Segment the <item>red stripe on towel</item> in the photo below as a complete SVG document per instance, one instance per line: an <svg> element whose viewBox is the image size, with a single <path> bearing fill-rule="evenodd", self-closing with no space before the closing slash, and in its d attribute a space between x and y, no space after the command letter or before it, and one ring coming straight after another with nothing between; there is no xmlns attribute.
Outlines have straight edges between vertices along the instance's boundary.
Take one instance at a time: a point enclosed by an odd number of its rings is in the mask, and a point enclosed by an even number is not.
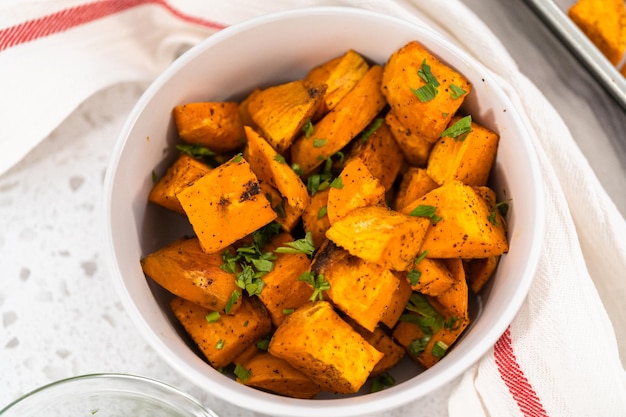
<svg viewBox="0 0 626 417"><path fill-rule="evenodd" d="M171 6L164 0L102 0L69 8L35 19L31 20L6 28L0 29L0 51L25 43L73 28L139 6L150 4L161 6L174 16L186 22L206 27L215 30L224 29L224 25L197 17L185 14Z"/></svg>
<svg viewBox="0 0 626 417"><path fill-rule="evenodd" d="M525 417L549 417L543 406L539 398L520 366L514 353L510 333L510 327L505 332L496 343L494 347L494 352L495 362L501 377L517 404L520 410Z"/></svg>

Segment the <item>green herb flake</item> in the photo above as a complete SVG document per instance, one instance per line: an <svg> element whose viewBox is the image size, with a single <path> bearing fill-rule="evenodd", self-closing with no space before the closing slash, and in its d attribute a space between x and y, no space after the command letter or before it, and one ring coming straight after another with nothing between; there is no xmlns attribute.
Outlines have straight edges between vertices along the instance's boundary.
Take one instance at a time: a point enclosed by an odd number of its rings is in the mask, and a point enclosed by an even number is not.
<svg viewBox="0 0 626 417"><path fill-rule="evenodd" d="M319 148L325 146L327 142L327 139L319 138L315 138L313 141L313 145L315 148Z"/></svg>
<svg viewBox="0 0 626 417"><path fill-rule="evenodd" d="M225 340L221 339L219 339L216 344L215 348L218 350L222 350L223 349L225 344Z"/></svg>
<svg viewBox="0 0 626 417"><path fill-rule="evenodd" d="M232 308L239 298L240 298L241 294L239 291L235 290L233 292L227 301L225 308L225 313L229 314L232 309Z"/></svg>
<svg viewBox="0 0 626 417"><path fill-rule="evenodd" d="M488 216L488 218L489 222L496 226L499 226L499 222L497 220L497 215L498 211L500 213L502 217L505 217L508 212L509 208L508 202L504 201L502 202L498 202Z"/></svg>
<svg viewBox="0 0 626 417"><path fill-rule="evenodd" d="M411 354L415 356L419 356L420 354L424 352L431 338L431 335L425 335L421 337L414 340L409 344L408 349Z"/></svg>
<svg viewBox="0 0 626 417"><path fill-rule="evenodd" d="M205 316L206 321L209 323L213 323L219 320L220 316L221 317L219 312L215 311L212 311Z"/></svg>
<svg viewBox="0 0 626 417"><path fill-rule="evenodd" d="M441 133L440 137L449 137L457 141L463 141L471 131L471 127L472 121L471 114L462 118L457 121L451 126L446 129Z"/></svg>
<svg viewBox="0 0 626 417"><path fill-rule="evenodd" d="M410 312L407 314L403 314L399 320L418 325L423 332L428 335L434 334L445 325L445 317L435 309L424 295L415 291L410 297L409 301L405 307Z"/></svg>
<svg viewBox="0 0 626 417"><path fill-rule="evenodd" d="M435 342L433 346L431 351L432 355L438 358L442 358L446 353L448 349L448 345L442 341L440 340L436 342Z"/></svg>
<svg viewBox="0 0 626 417"><path fill-rule="evenodd" d="M419 217L425 217L430 219L432 225L436 224L443 219L442 217L436 214L436 207L428 205L419 205L413 209L408 215Z"/></svg>
<svg viewBox="0 0 626 417"><path fill-rule="evenodd" d="M300 165L296 163L293 163L291 167L294 172L299 176L302 176L303 174L303 173L302 169Z"/></svg>
<svg viewBox="0 0 626 417"><path fill-rule="evenodd" d="M294 309L292 308L287 308L282 310L283 315L289 315L293 313L294 311Z"/></svg>
<svg viewBox="0 0 626 417"><path fill-rule="evenodd" d="M421 277L422 272L416 269L413 269L408 272L407 277L409 281L411 286L414 286L418 284L419 280Z"/></svg>
<svg viewBox="0 0 626 417"><path fill-rule="evenodd" d="M450 89L449 93L451 98L455 100L463 96L466 92L465 90L461 88L454 84L450 84Z"/></svg>
<svg viewBox="0 0 626 417"><path fill-rule="evenodd" d="M438 87L439 83L435 76L431 73L430 67L427 63L426 59L425 58L422 62L421 67L418 71L418 74L422 80L428 84L432 84L433 86Z"/></svg>
<svg viewBox="0 0 626 417"><path fill-rule="evenodd" d="M238 377L240 381L244 383L247 381L251 374L250 370L246 369L246 368L239 364L236 364L234 371L234 374Z"/></svg>
<svg viewBox="0 0 626 417"><path fill-rule="evenodd" d="M151 173L152 183L155 184L158 182L158 176L154 170L153 169Z"/></svg>
<svg viewBox="0 0 626 417"><path fill-rule="evenodd" d="M181 153L186 154L194 158L199 159L203 159L206 157L210 157L218 155L208 148L204 146L195 144L177 144L176 149Z"/></svg>
<svg viewBox="0 0 626 417"><path fill-rule="evenodd" d="M237 153L231 160L232 162L237 163L241 162L243 160L243 156L242 153Z"/></svg>
<svg viewBox="0 0 626 417"><path fill-rule="evenodd" d="M419 76L426 84L416 89L412 89L412 91L417 98L423 103L428 102L432 100L437 96L439 83L435 76L430 72L430 66L426 62L426 58L422 62L421 67L418 71Z"/></svg>
<svg viewBox="0 0 626 417"><path fill-rule="evenodd" d="M371 391L372 393L380 391L384 389L395 385L395 380L393 376L388 373L384 373L376 378L372 382L372 386Z"/></svg>
<svg viewBox="0 0 626 417"><path fill-rule="evenodd" d="M284 253L297 254L302 253L310 257L312 256L315 249L314 245L311 231L306 231L305 237L292 242L288 242L284 243L288 246L282 246L275 249L275 253Z"/></svg>
<svg viewBox="0 0 626 417"><path fill-rule="evenodd" d="M306 121L302 128L303 131L306 138L310 138L314 132L314 126L310 119Z"/></svg>
<svg viewBox="0 0 626 417"><path fill-rule="evenodd" d="M380 127L383 123L384 122L384 118L376 118L363 133L361 137L361 141L366 142L372 134L374 134Z"/></svg>
<svg viewBox="0 0 626 417"><path fill-rule="evenodd" d="M312 286L314 290L313 293L309 299L309 301L314 301L318 300L323 301L324 299L322 292L330 289L330 282L326 281L323 274L320 274L316 276L311 271L307 271L299 276L298 280L305 282Z"/></svg>
<svg viewBox="0 0 626 417"><path fill-rule="evenodd" d="M319 219L320 219L327 215L327 206L323 206L323 208L322 206L318 212L317 217Z"/></svg>
<svg viewBox="0 0 626 417"><path fill-rule="evenodd" d="M256 347L263 351L267 351L269 346L270 338L268 337L266 337L256 342Z"/></svg>
<svg viewBox="0 0 626 417"><path fill-rule="evenodd" d="M330 187L338 189L342 189L343 187L342 179L341 177L337 177L330 183Z"/></svg>
<svg viewBox="0 0 626 417"><path fill-rule="evenodd" d="M282 155L278 154L277 153L274 157L274 160L282 164L286 164L286 160L285 159Z"/></svg>

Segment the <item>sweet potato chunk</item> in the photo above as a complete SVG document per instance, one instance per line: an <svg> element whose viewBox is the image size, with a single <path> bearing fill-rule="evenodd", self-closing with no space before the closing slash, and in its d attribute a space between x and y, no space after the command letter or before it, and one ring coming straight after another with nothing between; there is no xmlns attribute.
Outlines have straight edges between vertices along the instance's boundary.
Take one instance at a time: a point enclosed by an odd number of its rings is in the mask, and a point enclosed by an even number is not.
<svg viewBox="0 0 626 417"><path fill-rule="evenodd" d="M369 65L362 56L353 50L349 50L344 55L330 60L314 68L307 74L306 79L324 83L327 87L320 113L324 114L333 109L337 104L357 83L365 74L369 70Z"/></svg>
<svg viewBox="0 0 626 417"><path fill-rule="evenodd" d="M179 200L200 242L202 249L207 253L217 252L272 221L278 216L261 190L258 179L251 170L249 164L240 156L238 156L212 170L192 185L176 195Z"/></svg>
<svg viewBox="0 0 626 417"><path fill-rule="evenodd" d="M330 223L327 212L327 207L328 197L330 189L328 188L317 192L311 198L310 204L302 214L302 219L304 230L311 232L313 241L315 248L319 248L322 243L326 239L325 234L330 226Z"/></svg>
<svg viewBox="0 0 626 417"><path fill-rule="evenodd" d="M212 366L219 369L229 364L252 344L269 333L271 329L271 321L264 307L258 299L246 297L242 298L242 305L234 315L222 315L215 320L209 320L207 317L212 311L178 297L171 301L170 306L175 316Z"/></svg>
<svg viewBox="0 0 626 417"><path fill-rule="evenodd" d="M385 65L382 82L382 90L391 108L401 122L411 133L423 135L429 142L435 142L446 127L471 89L471 84L463 75L440 61L434 56L417 41L412 41L392 54Z"/></svg>
<svg viewBox="0 0 626 417"><path fill-rule="evenodd" d="M367 128L361 137L354 141L347 157L348 160L355 158L361 159L373 177L379 180L386 191L391 189L401 168L404 161L404 156L402 150L394 139L388 126L382 117L374 120L371 126Z"/></svg>
<svg viewBox="0 0 626 417"><path fill-rule="evenodd" d="M202 162L188 155L183 153L176 160L167 170L165 174L159 179L150 192L148 197L149 201L181 214L185 213L176 196L180 191L192 184L211 170L209 166Z"/></svg>
<svg viewBox="0 0 626 417"><path fill-rule="evenodd" d="M471 290L475 293L479 292L494 274L500 259L500 256L494 256L486 258L466 260L464 265L468 282Z"/></svg>
<svg viewBox="0 0 626 417"><path fill-rule="evenodd" d="M368 125L384 107L386 103L380 91L382 72L382 67L378 65L373 65L357 84L333 109L314 125L313 132L309 135L303 135L296 139L291 148L292 163L298 164L301 168L304 175L308 175L322 164L324 160L342 149Z"/></svg>
<svg viewBox="0 0 626 417"><path fill-rule="evenodd" d="M302 211L310 203L310 198L306 187L300 178L286 162L270 145L267 141L251 128L246 125L245 129L247 140L247 145L244 151L244 157L249 161L252 171L263 181L265 181L277 189L286 200L289 205Z"/></svg>
<svg viewBox="0 0 626 417"><path fill-rule="evenodd" d="M312 295L312 289L307 283L297 280L301 274L308 270L311 262L307 256L301 253L294 254L290 253L275 253L274 268L263 276L264 286L258 297L266 307L274 325L279 326L286 317L286 311L294 310L306 303ZM281 233L273 238L268 247L263 250L272 251L294 240L289 233Z"/></svg>
<svg viewBox="0 0 626 417"><path fill-rule="evenodd" d="M187 143L202 145L218 153L226 153L234 151L241 147L244 142L243 124L240 118L238 103L234 102L198 102L176 106L173 110L173 116L180 138Z"/></svg>
<svg viewBox="0 0 626 417"><path fill-rule="evenodd" d="M421 167L425 167L432 147L432 142L422 134L412 131L404 125L392 109L385 115L385 122L389 127L391 134L402 151L405 159L411 166Z"/></svg>
<svg viewBox="0 0 626 417"><path fill-rule="evenodd" d="M370 332L374 330L394 302L393 298L396 294L397 288L403 283L401 278L397 276L391 271L379 265L373 264L351 255L345 250L327 240L318 251L311 265L311 271L317 275L322 274L331 287L325 293L334 305ZM408 298L394 304L404 305Z"/></svg>
<svg viewBox="0 0 626 417"><path fill-rule="evenodd" d="M259 92L249 99L248 106L248 111L252 119L258 127L269 144L280 154L290 147L294 139L301 131L303 127L313 116L324 99L326 88L325 84L309 80L298 80L273 86Z"/></svg>
<svg viewBox="0 0 626 417"><path fill-rule="evenodd" d="M327 209L328 218L331 225L356 208L371 206L385 206L385 189L378 179L373 176L360 158L354 158L347 162L339 176L341 187L330 187L328 196Z"/></svg>
<svg viewBox="0 0 626 417"><path fill-rule="evenodd" d="M411 269L418 254L427 229L429 225L429 219L410 216L380 206L371 206L353 210L344 217L336 222L328 229L326 236L335 243L344 248L353 255L370 262L398 271L403 271Z"/></svg>
<svg viewBox="0 0 626 417"><path fill-rule="evenodd" d="M384 355L374 348L336 313L330 303L322 301L307 304L291 314L275 332L269 344L269 353L286 361L309 377L325 391L348 394L357 392L365 382L374 367Z"/></svg>
<svg viewBox="0 0 626 417"><path fill-rule="evenodd" d="M458 180L467 185L482 186L486 184L496 155L499 140L499 136L494 132L472 121L470 125L472 130L461 138L446 136L439 139L433 147L430 154L427 167L428 174L436 183L441 184L453 180ZM460 117L454 117L450 123L450 127L457 123L462 123Z"/></svg>
<svg viewBox="0 0 626 417"><path fill-rule="evenodd" d="M277 214L275 221L280 224L283 230L289 232L298 224L302 214L302 210L287 204L285 199L278 190L265 181L260 181L261 190L270 203L272 208Z"/></svg>
<svg viewBox="0 0 626 417"><path fill-rule="evenodd" d="M412 289L420 292L426 295L435 296L442 294L450 288L454 282L452 274L447 267L444 260L425 258L420 260L415 269L419 274L419 279L412 285Z"/></svg>
<svg viewBox="0 0 626 417"><path fill-rule="evenodd" d="M164 288L173 294L186 299L206 308L217 311L224 311L233 292L238 289L235 283L235 276L221 269L223 251L210 254L206 254L201 248L197 237L187 239L180 239L148 255L141 260L141 265L144 273ZM235 312L241 303L238 299L229 312Z"/></svg>
<svg viewBox="0 0 626 417"><path fill-rule="evenodd" d="M441 217L440 221L428 228L421 250L427 252L427 257L434 258L481 258L500 255L508 251L508 244L503 224L491 221L492 211L472 187L465 185L458 181L451 181L430 192L420 199L403 209L403 213L409 214L422 207L432 207L436 209L435 214Z"/></svg>
<svg viewBox="0 0 626 417"><path fill-rule="evenodd" d="M426 168L410 167L402 174L402 179L399 185L397 193L395 197L395 206L396 210L401 211L408 205L439 186L427 173Z"/></svg>
<svg viewBox="0 0 626 417"><path fill-rule="evenodd" d="M379 327L377 327L371 332L365 329L353 320L346 317L346 321L370 344L379 351L383 353L384 357L378 362L372 371L372 376L380 375L386 372L398 364L401 359L405 356L405 351L403 347L399 345Z"/></svg>
<svg viewBox="0 0 626 417"><path fill-rule="evenodd" d="M248 372L246 380L239 378L237 380L245 385L262 389L281 395L294 398L309 399L315 397L320 391L320 387L304 374L293 367L286 361L264 352L256 355L244 364Z"/></svg>

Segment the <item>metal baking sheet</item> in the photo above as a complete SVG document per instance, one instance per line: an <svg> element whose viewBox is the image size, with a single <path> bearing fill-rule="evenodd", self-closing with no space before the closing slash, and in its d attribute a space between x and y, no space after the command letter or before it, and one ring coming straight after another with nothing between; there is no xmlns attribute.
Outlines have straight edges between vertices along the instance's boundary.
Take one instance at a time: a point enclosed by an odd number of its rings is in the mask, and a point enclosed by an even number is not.
<svg viewBox="0 0 626 417"><path fill-rule="evenodd" d="M604 56L567 15L567 10L574 4L576 0L525 0L545 22L578 57L624 108L626 111L626 78Z"/></svg>

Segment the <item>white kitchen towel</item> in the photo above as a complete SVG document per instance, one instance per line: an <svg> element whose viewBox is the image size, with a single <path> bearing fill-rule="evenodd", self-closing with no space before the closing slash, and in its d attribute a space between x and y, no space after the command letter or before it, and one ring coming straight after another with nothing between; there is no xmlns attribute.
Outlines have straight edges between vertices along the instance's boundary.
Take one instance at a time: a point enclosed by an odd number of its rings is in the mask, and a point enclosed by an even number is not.
<svg viewBox="0 0 626 417"><path fill-rule="evenodd" d="M4 0L0 5L0 175L7 170L42 140L83 101L104 87L120 82L152 80L185 49L224 27L269 12L299 7L338 5L370 9L431 26L484 63L518 107L530 128L543 173L546 196L545 210L546 226L541 258L533 285L518 315L493 348L465 374L449 399L449 416L626 416L626 310L623 305L626 294L626 223L601 186L559 115L535 86L519 70L502 45L477 16L458 0L439 1L425 0L262 0L216 0L199 2L190 0L78 0L44 1Z"/></svg>

